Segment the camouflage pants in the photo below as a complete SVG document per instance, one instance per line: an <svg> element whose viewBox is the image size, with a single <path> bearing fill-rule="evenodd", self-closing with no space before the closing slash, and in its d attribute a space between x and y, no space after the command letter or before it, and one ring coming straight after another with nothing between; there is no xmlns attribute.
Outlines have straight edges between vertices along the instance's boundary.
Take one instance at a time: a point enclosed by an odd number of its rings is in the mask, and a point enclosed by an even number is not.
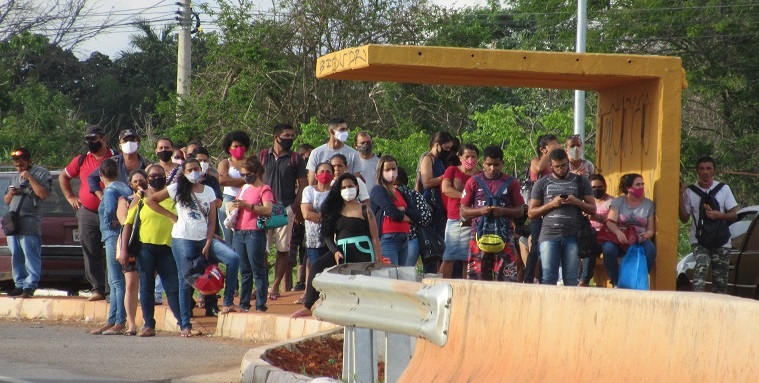
<svg viewBox="0 0 759 383"><path fill-rule="evenodd" d="M729 263L729 248L723 248L709 249L699 245L693 245L693 254L696 261L693 280L693 290L701 292L705 291L705 280L711 263L713 291L717 293L727 294L727 290Z"/></svg>

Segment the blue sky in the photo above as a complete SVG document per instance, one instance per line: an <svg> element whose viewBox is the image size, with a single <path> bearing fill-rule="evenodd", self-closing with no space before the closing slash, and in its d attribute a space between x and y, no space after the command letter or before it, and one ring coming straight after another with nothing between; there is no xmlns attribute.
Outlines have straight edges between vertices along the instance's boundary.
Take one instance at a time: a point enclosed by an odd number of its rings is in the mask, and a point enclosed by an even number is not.
<svg viewBox="0 0 759 383"><path fill-rule="evenodd" d="M159 25L173 22L177 8L175 4L176 0L133 0L129 1L119 0L101 0L96 3L93 12L100 16L112 12L111 23L115 23L120 25L81 44L75 50L76 55L81 58L87 58L92 52L97 51L110 56L114 60L119 52L129 49L129 36L137 31L127 24L137 16L153 21ZM429 0L433 3L448 7L461 7L475 5L484 5L487 0ZM206 0L195 0L193 4L206 3ZM212 30L214 26L206 25L204 30ZM262 1L262 4L270 4L270 1Z"/></svg>

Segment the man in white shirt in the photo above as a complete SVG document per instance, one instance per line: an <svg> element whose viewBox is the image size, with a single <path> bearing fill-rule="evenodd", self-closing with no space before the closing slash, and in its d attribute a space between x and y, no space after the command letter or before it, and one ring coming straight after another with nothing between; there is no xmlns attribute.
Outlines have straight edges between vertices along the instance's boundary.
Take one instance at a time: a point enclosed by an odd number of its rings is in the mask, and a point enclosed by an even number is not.
<svg viewBox="0 0 759 383"><path fill-rule="evenodd" d="M368 189L371 190L376 184L376 169L379 159L373 152L373 139L369 132L361 131L356 135L355 148L359 154L357 161L356 169L360 172Z"/></svg>
<svg viewBox="0 0 759 383"><path fill-rule="evenodd" d="M712 246L706 246L696 239L697 223L700 217L702 198L694 188L702 193L713 196L719 205L717 209L706 205L704 209L707 218L715 221L722 220L727 221L728 224L736 220L738 205L728 185L714 181L715 161L712 157L700 157L697 162L697 169L698 179L696 184L686 188L684 183L680 183L681 193L679 215L681 222L686 223L693 217L690 229L690 241L696 262L695 270L692 284L694 291L705 291L705 280L711 262L713 291L717 293L727 294L730 245L730 237L728 233L726 240L722 245Z"/></svg>
<svg viewBox="0 0 759 383"><path fill-rule="evenodd" d="M312 151L306 167L308 171L308 179L309 185L316 185L315 172L317 166L321 163L327 162L336 154L341 154L345 156L348 162L347 167L347 171L361 178L360 170L358 167L357 160L359 156L358 152L350 146L345 145L349 137L349 132L347 124L343 118L339 117L335 117L328 121L328 125L329 139L327 143L318 147Z"/></svg>

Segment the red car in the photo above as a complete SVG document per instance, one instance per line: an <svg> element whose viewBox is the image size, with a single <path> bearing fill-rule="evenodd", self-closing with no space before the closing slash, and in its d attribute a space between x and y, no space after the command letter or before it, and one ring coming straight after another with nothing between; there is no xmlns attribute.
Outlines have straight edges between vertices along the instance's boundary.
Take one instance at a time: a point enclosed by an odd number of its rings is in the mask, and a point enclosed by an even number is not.
<svg viewBox="0 0 759 383"><path fill-rule="evenodd" d="M90 289L90 285L84 274L83 254L78 235L78 224L75 212L64 197L59 185L58 178L60 171L51 171L53 178L51 192L43 203L42 231L42 273L39 288L49 288L67 291L69 295L77 295L80 290ZM12 290L14 286L11 265L11 256L5 235L0 229L0 287L7 291ZM4 194L12 178L18 172L0 172L0 191ZM8 206L0 198L0 217L8 211ZM72 187L76 195L79 187L79 179L72 179Z"/></svg>

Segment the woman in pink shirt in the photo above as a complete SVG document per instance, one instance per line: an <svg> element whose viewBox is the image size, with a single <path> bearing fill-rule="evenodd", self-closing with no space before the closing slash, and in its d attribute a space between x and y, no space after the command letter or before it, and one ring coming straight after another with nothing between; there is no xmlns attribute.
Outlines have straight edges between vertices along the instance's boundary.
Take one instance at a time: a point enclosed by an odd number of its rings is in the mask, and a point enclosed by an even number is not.
<svg viewBox="0 0 759 383"><path fill-rule="evenodd" d="M270 216L275 198L270 187L262 182L264 168L256 157L252 156L245 159L240 168L240 174L245 182L234 201L228 202L227 209L231 211L238 209L237 221L234 227L233 246L240 258L240 273L241 277L239 295L240 300L239 307L246 312L252 308L250 303L253 283L252 279L255 278L256 292L256 311L263 312L267 310L268 273L266 257L266 231L257 227L257 219L259 215Z"/></svg>

